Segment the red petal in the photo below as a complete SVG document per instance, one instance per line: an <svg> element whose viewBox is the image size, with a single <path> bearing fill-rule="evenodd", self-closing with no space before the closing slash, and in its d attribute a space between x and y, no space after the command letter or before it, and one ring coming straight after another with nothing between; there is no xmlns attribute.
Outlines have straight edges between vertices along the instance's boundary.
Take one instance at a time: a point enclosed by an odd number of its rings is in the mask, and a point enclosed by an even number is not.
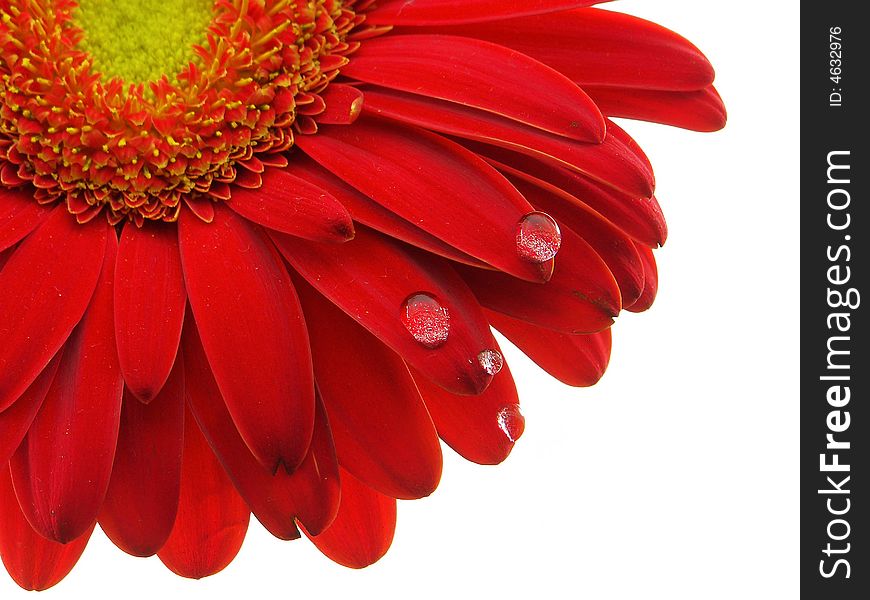
<svg viewBox="0 0 870 600"><path fill-rule="evenodd" d="M58 351L82 316L95 289L103 261L109 227L105 221L97 220L85 225L78 224L61 205L16 250L0 273L0 315L4 316L0 330L0 363L3 367L3 376L0 380L0 411L4 410L24 392Z"/></svg>
<svg viewBox="0 0 870 600"><path fill-rule="evenodd" d="M419 228L390 210L367 197L303 154L299 154L294 159L294 172L302 177L334 195L350 212L354 220L397 239L455 261L474 266L486 266L482 262L462 252L443 240Z"/></svg>
<svg viewBox="0 0 870 600"><path fill-rule="evenodd" d="M598 108L582 90L562 74L529 57L496 44L462 37L438 35L387 36L366 41L347 66L342 69L342 74L360 81L481 109L559 135L583 141L599 142L604 139L606 124Z"/></svg>
<svg viewBox="0 0 870 600"><path fill-rule="evenodd" d="M556 219L562 227L567 227L582 237L603 260L613 275L619 287L623 305L633 304L639 297L644 286L644 269L640 258L632 240L618 228L593 211L580 209L577 205L570 204L548 191L518 179L513 182L524 195L536 208L549 214Z"/></svg>
<svg viewBox="0 0 870 600"><path fill-rule="evenodd" d="M633 238L649 246L663 245L667 237L667 226L660 207L655 199L629 195L599 184L579 174L514 153L496 149L487 149L486 153L491 163L504 172L529 182L548 191L583 210L591 209L599 213Z"/></svg>
<svg viewBox="0 0 870 600"><path fill-rule="evenodd" d="M21 191L5 189L0 185L0 251L7 249L25 237L43 221L49 212L49 208L36 202L30 194Z"/></svg>
<svg viewBox="0 0 870 600"><path fill-rule="evenodd" d="M547 284L538 285L520 281L497 272L461 267L459 271L483 306L541 326L567 333L587 333L599 331L610 326L621 308L619 288L607 266L586 242L568 228L562 231L562 248L556 259L556 267L553 277Z"/></svg>
<svg viewBox="0 0 870 600"><path fill-rule="evenodd" d="M264 469L251 454L235 427L214 381L194 327L189 323L183 338L189 406L210 445L220 460L237 489L260 522L274 535L282 539L294 539L300 536L294 521L295 516L311 531L320 532L332 522L338 509L339 496L338 467L331 435L324 411L320 402L316 404L314 432L311 445L304 461L291 476L281 469L273 475Z"/></svg>
<svg viewBox="0 0 870 600"><path fill-rule="evenodd" d="M484 266L481 262L459 251L442 240L422 230L359 192L303 154L294 155L293 169L294 173L336 197L350 212L354 220L395 238L458 262L475 266Z"/></svg>
<svg viewBox="0 0 870 600"><path fill-rule="evenodd" d="M611 347L611 329L606 329L600 332L586 335L570 335L542 328L495 312L486 311L492 325L549 374L566 384L577 387L588 387L598 382L604 373L609 363Z"/></svg>
<svg viewBox="0 0 870 600"><path fill-rule="evenodd" d="M518 224L532 208L504 178L478 157L453 142L431 133L383 121L363 118L351 127L324 127L318 135L300 138L297 143L308 155L366 195L403 218L461 250L519 278L535 281L543 280L540 266L521 258L517 250L516 235Z"/></svg>
<svg viewBox="0 0 870 600"><path fill-rule="evenodd" d="M215 217L215 203L207 196L186 194L182 196L185 202L186 207L199 219L206 223L212 223Z"/></svg>
<svg viewBox="0 0 870 600"><path fill-rule="evenodd" d="M70 542L85 533L95 522L108 487L117 440L123 388L115 341L112 305L117 239L111 234L105 246L105 257L98 285L87 311L65 346L57 373L41 408L11 463L16 492L23 511L33 527L43 536L62 543Z"/></svg>
<svg viewBox="0 0 870 600"><path fill-rule="evenodd" d="M454 450L468 460L481 464L498 464L507 458L524 429L524 419L519 410L519 401L514 381L506 363L484 394L471 398L451 394L419 376L414 377L436 426L439 436Z"/></svg>
<svg viewBox="0 0 870 600"><path fill-rule="evenodd" d="M446 388L461 394L480 394L492 378L477 363L475 357L483 350L494 347L494 340L477 302L465 285L448 267L432 258L406 249L386 238L360 227L354 240L338 248L305 242L292 237L275 234L276 244L290 264L317 290L400 355L407 362ZM417 293L425 293L437 299L449 314L449 333L445 342L434 348L416 340L401 321L406 299Z"/></svg>
<svg viewBox="0 0 870 600"><path fill-rule="evenodd" d="M10 575L21 588L31 591L43 591L59 583L72 570L85 548L93 530L93 526L79 537L67 544L62 544L46 539L34 531L22 513L16 498L8 468L4 465L0 470L0 555L5 566Z"/></svg>
<svg viewBox="0 0 870 600"><path fill-rule="evenodd" d="M655 180L651 165L637 144L613 123L610 122L608 133L604 143L598 145L576 144L572 146L572 157L560 157L558 150L544 152L519 145L514 146L506 144L495 145L479 143L471 140L463 141L464 145L491 163L493 159L511 164L510 156L517 152L527 156L519 157L527 162L542 162L548 167L556 169L563 168L576 177L588 178L590 182L604 187L613 193L627 194L632 197L648 198L653 195L655 188Z"/></svg>
<svg viewBox="0 0 870 600"><path fill-rule="evenodd" d="M643 291L641 295L635 303L625 308L631 312L643 312L651 307L657 295L658 283L658 275L656 262L653 254L653 250L644 246L636 245L638 251L643 263L644 271L645 283Z"/></svg>
<svg viewBox="0 0 870 600"><path fill-rule="evenodd" d="M14 252L15 248L13 247L7 249L0 252L0 270L1 272L5 265L11 257Z"/></svg>
<svg viewBox="0 0 870 600"><path fill-rule="evenodd" d="M317 123L322 124L329 124L346 125L351 124L360 116L363 105L363 93L353 86L332 83L320 94L326 105L326 110L317 116Z"/></svg>
<svg viewBox="0 0 870 600"><path fill-rule="evenodd" d="M310 538L320 551L333 561L350 568L362 568L373 564L385 554L392 542L396 521L396 499L383 495L365 485L345 470L341 468L341 500L337 516L328 529L320 534Z"/></svg>
<svg viewBox="0 0 870 600"><path fill-rule="evenodd" d="M254 189L258 189L262 187L263 183L263 177L262 173L253 171L243 168L236 169L236 177L233 183L239 188Z"/></svg>
<svg viewBox="0 0 870 600"><path fill-rule="evenodd" d="M650 196L653 190L653 176L648 164L629 150L617 136L608 134L602 144L588 144L560 137L472 108L405 93L377 88L365 90L367 112L447 134L498 146L535 157L585 174L608 185L635 194Z"/></svg>
<svg viewBox="0 0 870 600"><path fill-rule="evenodd" d="M525 15L531 15L559 11L601 3L609 0L387 0L379 3L377 7L366 14L366 23L390 25L436 25L458 23L477 23Z"/></svg>
<svg viewBox="0 0 870 600"><path fill-rule="evenodd" d="M257 190L234 188L232 198L226 204L240 215L268 228L315 241L341 243L353 238L354 232L351 216L343 205L328 192L284 170L270 169L264 176L264 187Z"/></svg>
<svg viewBox="0 0 870 600"><path fill-rule="evenodd" d="M180 220L179 233L184 275L192 309L205 351L224 400L242 437L260 462L274 472L282 463L290 472L300 464L306 453L311 439L314 416L314 385L307 331L295 292L279 256L257 228L252 227L223 207L217 206L214 223L207 224L191 216Z"/></svg>
<svg viewBox="0 0 870 600"><path fill-rule="evenodd" d="M711 84L715 73L707 58L686 39L656 24L630 15L600 9L582 9L466 26L439 27L423 30L475 38L506 46L542 62L584 86L601 85L664 90L699 90ZM415 34L421 29L408 29Z"/></svg>
<svg viewBox="0 0 870 600"><path fill-rule="evenodd" d="M149 405L144 405L127 391L124 397L118 443L110 483L99 519L101 527L110 539L122 550L135 556L151 556L161 548L172 530L178 504L184 429L184 371L179 360L159 395Z"/></svg>
<svg viewBox="0 0 870 600"><path fill-rule="evenodd" d="M612 135L615 140L628 152L632 155L633 159L637 161L642 167L643 172L648 174L650 185L653 192L655 187L655 181L653 169L650 161L638 143L623 129L611 120L608 119L608 135ZM650 197L651 195L644 197Z"/></svg>
<svg viewBox="0 0 870 600"><path fill-rule="evenodd" d="M198 428L193 417L188 412L184 418L184 444L178 512L170 537L157 555L167 567L180 576L197 579L215 574L227 566L238 553L248 529L250 511L235 489Z"/></svg>
<svg viewBox="0 0 870 600"><path fill-rule="evenodd" d="M18 165L13 166L13 162L5 161L0 168L0 183L4 184L10 188L14 188L28 183L28 180L24 179L19 175L18 171L21 167ZM11 143L8 139L4 141L7 146L11 144Z"/></svg>
<svg viewBox="0 0 870 600"><path fill-rule="evenodd" d="M123 227L115 275L115 334L117 339L119 359L126 386L140 400L147 402L156 396L168 378L176 357L184 315L186 301L176 227L170 224L150 223L143 230L129 222Z"/></svg>
<svg viewBox="0 0 870 600"><path fill-rule="evenodd" d="M697 131L710 132L720 130L726 125L727 115L723 101L713 86L709 86L701 90L681 92L633 89L614 87L586 87L586 91L593 97L603 112L609 116L620 117L656 122Z"/></svg>
<svg viewBox="0 0 870 600"><path fill-rule="evenodd" d="M412 377L402 359L307 285L300 282L297 286L311 334L311 342L317 383L329 417L339 463L367 485L386 495L404 499L420 498L431 494L437 486L441 476L442 456L437 434Z"/></svg>
<svg viewBox="0 0 870 600"><path fill-rule="evenodd" d="M60 360L57 355L17 401L4 411L0 412L0 465L6 465L26 435L37 413L41 407L51 384L55 376Z"/></svg>

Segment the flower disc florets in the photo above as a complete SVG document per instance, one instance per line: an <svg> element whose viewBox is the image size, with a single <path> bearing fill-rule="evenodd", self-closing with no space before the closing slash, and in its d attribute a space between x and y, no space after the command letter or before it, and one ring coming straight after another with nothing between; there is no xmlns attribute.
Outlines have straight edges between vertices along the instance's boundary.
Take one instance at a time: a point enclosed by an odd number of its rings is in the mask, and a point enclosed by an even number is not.
<svg viewBox="0 0 870 600"><path fill-rule="evenodd" d="M6 187L33 183L39 203L63 201L82 223L105 211L110 221L177 220L182 203L207 215L207 201L230 197L230 184L259 188L264 165L286 165L283 153L293 145L296 133L312 133L317 129L316 117L326 108L320 94L343 66L356 45L345 41L349 32L360 20L348 0L118 0L100 3L93 0L0 0L0 96L5 98L0 109L0 180Z"/></svg>

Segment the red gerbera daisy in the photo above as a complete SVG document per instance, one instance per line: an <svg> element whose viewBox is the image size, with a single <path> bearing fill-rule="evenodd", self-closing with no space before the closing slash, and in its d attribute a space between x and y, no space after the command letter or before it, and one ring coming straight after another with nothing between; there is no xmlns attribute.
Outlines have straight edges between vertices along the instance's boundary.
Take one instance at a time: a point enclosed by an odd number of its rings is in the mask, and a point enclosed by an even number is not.
<svg viewBox="0 0 870 600"><path fill-rule="evenodd" d="M369 565L385 553L393 536L397 499L421 498L436 489L442 469L439 437L468 460L486 464L502 462L524 429L514 385L490 327L495 327L552 375L573 386L592 385L609 362L610 326L620 310L645 311L658 286L652 251L667 237L649 163L637 144L607 117L645 119L698 130L718 130L726 118L709 63L691 43L651 22L565 0L0 0L0 466L0 556L16 582L27 589L49 588L70 572L98 522L115 544L136 557L157 554L170 569L186 577L203 577L226 567L241 546L251 513L279 539L298 539L300 526L326 556L351 568Z"/></svg>

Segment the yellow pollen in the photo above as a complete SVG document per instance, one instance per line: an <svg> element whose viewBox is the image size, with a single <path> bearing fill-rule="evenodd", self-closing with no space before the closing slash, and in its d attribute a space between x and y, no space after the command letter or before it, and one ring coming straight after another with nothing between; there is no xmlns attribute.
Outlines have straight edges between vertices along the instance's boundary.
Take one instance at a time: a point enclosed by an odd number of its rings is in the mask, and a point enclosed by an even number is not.
<svg viewBox="0 0 870 600"><path fill-rule="evenodd" d="M84 32L79 46L93 58L95 70L109 78L118 77L129 83L140 83L159 80L163 75L173 76L197 57L192 46L205 43L207 29L214 15L214 0L78 0L78 8L73 11L73 20Z"/></svg>

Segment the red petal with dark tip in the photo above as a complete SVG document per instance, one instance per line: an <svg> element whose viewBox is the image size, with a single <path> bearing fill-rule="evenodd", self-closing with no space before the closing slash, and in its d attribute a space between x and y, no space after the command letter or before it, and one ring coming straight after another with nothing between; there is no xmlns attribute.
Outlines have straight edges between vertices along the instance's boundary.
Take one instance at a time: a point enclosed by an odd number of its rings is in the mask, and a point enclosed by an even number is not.
<svg viewBox="0 0 870 600"><path fill-rule="evenodd" d="M124 227L121 237L115 276L115 332L120 363L126 386L131 393L146 403L156 396L168 378L176 358L184 315L186 300L176 227L170 224L150 223L142 229L129 221Z"/></svg>
<svg viewBox="0 0 870 600"><path fill-rule="evenodd" d="M117 241L113 234L105 240L105 256L99 282L88 309L64 348L57 372L41 408L11 462L13 480L22 511L37 532L51 540L67 543L83 535L96 520L108 486L117 442L123 385L114 336L113 305L113 286Z"/></svg>
<svg viewBox="0 0 870 600"><path fill-rule="evenodd" d="M606 329L600 332L586 335L570 335L543 328L487 310L487 315L492 325L544 370L567 385L578 387L588 387L598 382L604 373L609 363L611 347L611 329Z"/></svg>
<svg viewBox="0 0 870 600"><path fill-rule="evenodd" d="M26 435L36 415L41 407L56 373L60 361L57 355L18 400L4 411L0 412L0 465L6 465Z"/></svg>
<svg viewBox="0 0 870 600"><path fill-rule="evenodd" d="M378 3L377 7L367 14L366 23L390 25L437 25L457 23L478 23L525 15L541 14L598 4L609 0L389 0Z"/></svg>
<svg viewBox="0 0 870 600"><path fill-rule="evenodd" d="M178 505L184 429L184 371L179 360L162 390L149 405L143 405L127 390L124 397L118 443L110 482L99 520L102 529L117 546L131 555L144 557L153 555L163 546L172 529Z"/></svg>
<svg viewBox="0 0 870 600"><path fill-rule="evenodd" d="M339 494L338 466L328 422L320 401L316 403L314 431L311 445L305 459L291 476L281 468L273 476L257 462L239 435L222 399L212 376L195 328L189 322L183 338L188 400L191 411L209 443L223 465L233 483L259 521L276 537L287 540L300 537L294 518L298 518L311 531L321 532L333 521L338 508Z"/></svg>
<svg viewBox="0 0 870 600"><path fill-rule="evenodd" d="M353 238L354 230L351 216L343 205L328 192L284 170L270 169L264 175L263 187L259 189L235 188L227 205L243 217L271 229L319 242L341 243Z"/></svg>
<svg viewBox="0 0 870 600"><path fill-rule="evenodd" d="M306 453L311 439L314 416L314 385L307 331L295 292L280 257L259 229L250 225L222 206L217 206L214 222L207 224L190 215L183 215L179 223L179 235L184 275L191 306L208 360L222 396L242 437L258 460L273 472L283 464L290 472L300 464Z"/></svg>
<svg viewBox="0 0 870 600"><path fill-rule="evenodd" d="M619 291L616 281L604 262L585 241L569 229L563 229L562 234L562 247L557 257L554 275L547 284L538 285L520 281L497 272L462 267L458 270L483 306L541 326L572 334L597 332L610 326L621 308Z"/></svg>
<svg viewBox="0 0 870 600"><path fill-rule="evenodd" d="M492 379L474 360L481 350L493 347L494 339L477 301L459 277L443 263L434 258L413 251L360 226L354 240L338 248L306 242L292 237L275 234L273 238L287 261L317 290L395 351L407 362L444 387L460 394L480 394ZM434 348L418 341L403 323L402 318L406 300L418 293L424 293L436 299L449 314L449 330L442 345Z"/></svg>
<svg viewBox="0 0 870 600"><path fill-rule="evenodd" d="M583 210L566 202L550 192L518 179L512 182L536 208L547 213L556 218L561 226L567 227L582 237L603 260L613 275L619 287L623 306L632 304L639 298L644 286L644 268L633 241L619 229L591 210Z"/></svg>
<svg viewBox="0 0 870 600"><path fill-rule="evenodd" d="M575 84L562 74L529 57L499 45L463 37L439 35L403 35L382 37L366 41L347 66L342 69L342 74L359 81L478 108L559 135L578 140L596 143L604 139L606 128L604 119L594 102ZM519 85L504 85L510 81L523 83Z"/></svg>
<svg viewBox="0 0 870 600"><path fill-rule="evenodd" d="M103 219L84 225L77 224L64 207L59 205L39 228L20 244L0 273L0 313L3 317L0 326L0 363L3 367L3 376L0 380L0 411L4 410L22 394L59 350L83 315L96 287L104 257L109 226Z"/></svg>
<svg viewBox="0 0 870 600"><path fill-rule="evenodd" d="M471 108L434 99L379 88L365 90L367 112L450 135L494 145L532 156L579 172L618 189L647 197L652 194L654 183L651 169L643 156L639 156L615 135L608 134L602 144L590 144L574 141L538 130L507 119Z"/></svg>
<svg viewBox="0 0 870 600"><path fill-rule="evenodd" d="M332 83L320 94L326 105L325 111L317 116L317 123L322 124L346 125L351 124L361 115L364 99L362 93L358 88L342 84Z"/></svg>
<svg viewBox="0 0 870 600"><path fill-rule="evenodd" d="M481 464L498 464L507 458L523 431L524 420L519 410L519 401L514 381L506 363L484 393L473 398L451 394L420 376L414 377L442 440L459 454L468 460Z"/></svg>
<svg viewBox="0 0 870 600"><path fill-rule="evenodd" d="M336 563L352 568L363 568L372 564L378 560L385 554L392 542L396 521L396 499L383 495L365 485L345 470L341 468L341 500L337 516L328 529L316 536L308 536L321 552Z"/></svg>
<svg viewBox="0 0 870 600"><path fill-rule="evenodd" d="M644 269L645 284L642 294L634 304L625 308L631 312L643 312L651 307L657 295L658 283L658 274L656 262L653 254L653 250L644 246L636 245L638 251L643 263Z"/></svg>
<svg viewBox="0 0 870 600"><path fill-rule="evenodd" d="M50 211L49 208L36 202L31 195L24 191L6 189L0 186L0 251L7 249L25 237L39 225L46 217Z"/></svg>
<svg viewBox="0 0 870 600"><path fill-rule="evenodd" d="M529 182L550 192L582 210L591 209L599 213L634 239L648 246L658 246L663 244L667 237L667 226L659 204L654 197L650 198L628 195L593 181L579 174L512 152L493 148L484 150L488 160L503 172Z"/></svg>
<svg viewBox="0 0 870 600"><path fill-rule="evenodd" d="M432 493L440 480L442 464L440 444L434 426L407 367L401 358L307 285L301 282L297 285L311 333L312 352L317 383L329 417L339 463L367 485L386 495L403 499L421 498ZM336 348L353 349L350 354Z"/></svg>
<svg viewBox="0 0 870 600"><path fill-rule="evenodd" d="M455 261L474 266L485 266L483 263L459 251L442 240L422 230L359 192L303 154L294 155L293 167L294 173L336 197L350 212L354 220L397 239Z"/></svg>
<svg viewBox="0 0 870 600"><path fill-rule="evenodd" d="M240 549L248 528L250 513L247 506L235 489L198 428L193 417L188 412L185 417L183 458L182 462L180 495L177 516L170 536L158 553L158 557L170 570L183 577L197 579L212 575L222 570L234 559Z"/></svg>
<svg viewBox="0 0 870 600"><path fill-rule="evenodd" d="M400 216L460 250L514 276L531 281L541 281L539 266L520 258L516 246L516 233L519 222L532 208L518 192L497 172L476 155L455 143L426 131L364 117L351 127L324 127L317 136L300 137L296 143L308 155L361 192Z"/></svg>
<svg viewBox="0 0 870 600"><path fill-rule="evenodd" d="M0 470L0 556L9 574L20 587L29 591L42 591L52 587L61 581L73 568L84 550L93 531L93 526L76 539L66 544L62 544L46 539L34 531L22 513L15 495L8 467L4 465Z"/></svg>
<svg viewBox="0 0 870 600"><path fill-rule="evenodd" d="M699 90L711 84L715 73L707 58L688 40L654 23L626 14L601 9L582 9L572 11L525 17L484 24L430 28L423 31L464 36L484 40L514 49L544 63L584 86L598 85L667 90ZM409 28L407 32L418 33L421 29Z"/></svg>
<svg viewBox="0 0 870 600"><path fill-rule="evenodd" d="M642 90L614 87L584 87L605 114L612 117L620 117L655 122L702 132L710 132L722 129L727 122L727 113L723 101L713 86L709 86L701 90L676 92L672 91Z"/></svg>

